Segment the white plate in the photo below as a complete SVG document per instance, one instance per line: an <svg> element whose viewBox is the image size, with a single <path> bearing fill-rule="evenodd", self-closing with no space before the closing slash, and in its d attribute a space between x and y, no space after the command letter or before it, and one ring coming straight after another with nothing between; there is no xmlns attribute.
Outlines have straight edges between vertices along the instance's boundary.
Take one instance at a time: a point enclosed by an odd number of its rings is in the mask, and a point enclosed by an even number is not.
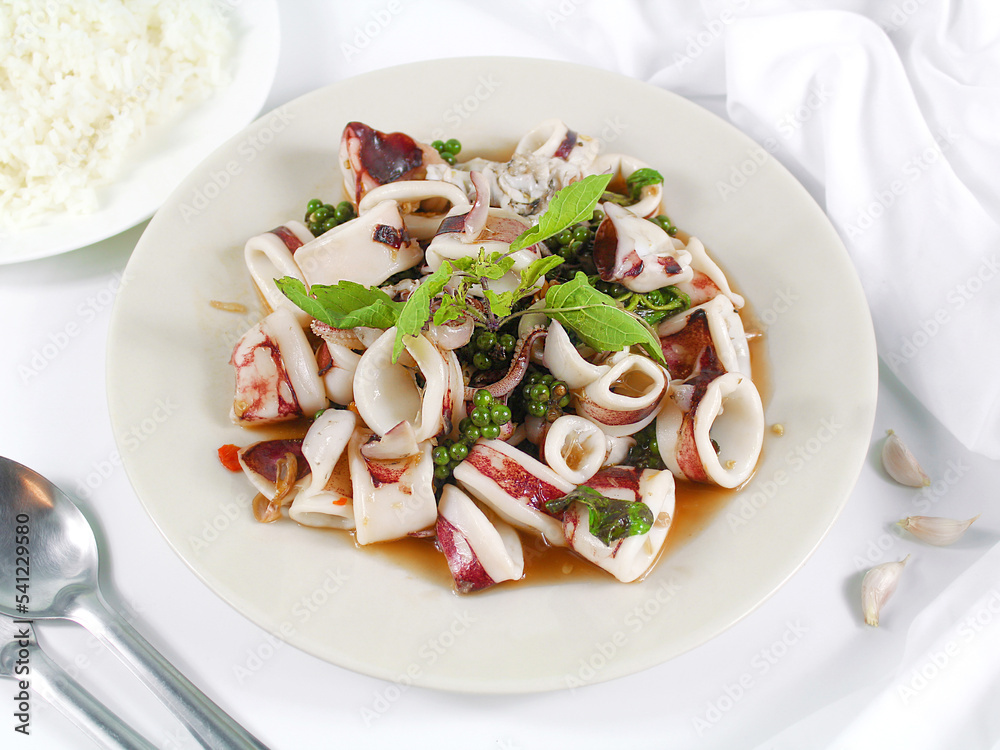
<svg viewBox="0 0 1000 750"><path fill-rule="evenodd" d="M259 114L269 92L277 66L279 47L277 0L252 0L222 7L232 23L235 48L232 64L232 82L204 102L185 112L180 119L150 130L144 140L133 147L134 163L115 181L98 192L100 208L93 213L79 216L54 216L44 223L15 232L0 230L0 265L55 255L89 245L128 229L149 217L200 162Z"/></svg>
<svg viewBox="0 0 1000 750"><path fill-rule="evenodd" d="M865 457L874 415L877 375L873 332L865 300L847 254L824 214L786 170L733 127L676 95L609 73L568 64L533 60L485 58L418 63L367 74L311 93L257 121L198 168L156 214L134 252L112 318L107 386L114 429L134 489L164 536L191 568L219 595L260 626L308 652L346 668L391 680L461 691L514 692L554 689L629 674L669 659L713 637L756 608L799 568L828 531L846 502ZM783 437L769 432L756 477L693 538L673 549L641 584L625 585L594 577L558 584L501 586L483 594L460 598L438 580L373 550L356 548L347 534L303 528L289 522L261 526L250 517L248 482L220 468L215 449L226 443L248 444L252 438L228 421L233 377L227 362L235 339L258 318L212 309L211 299L257 304L240 252L248 237L300 217L309 198L339 199L338 139L345 122L358 119L384 131L401 130L421 139L458 137L468 153L514 143L519 135L549 116L561 118L577 131L602 138L609 149L639 156L666 175L665 205L674 222L705 240L767 326L771 389L767 420L785 425ZM194 196L219 180L229 166L240 172L195 214L190 213ZM720 186L740 174L744 184L729 192Z"/></svg>

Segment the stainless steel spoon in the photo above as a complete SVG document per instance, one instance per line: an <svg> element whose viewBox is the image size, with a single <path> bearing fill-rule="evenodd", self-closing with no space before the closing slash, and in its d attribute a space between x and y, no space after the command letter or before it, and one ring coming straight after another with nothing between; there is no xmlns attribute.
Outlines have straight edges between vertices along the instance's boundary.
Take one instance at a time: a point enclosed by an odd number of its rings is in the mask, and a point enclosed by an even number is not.
<svg viewBox="0 0 1000 750"><path fill-rule="evenodd" d="M28 683L30 692L42 696L72 722L100 745L117 750L155 750L155 746L145 740L88 692L57 664L48 658L35 639L32 626L0 614L0 675Z"/></svg>
<svg viewBox="0 0 1000 750"><path fill-rule="evenodd" d="M11 460L0 458L0 613L16 618L47 619L67 619L79 623L120 656L130 668L169 707L208 748L267 750L265 746L223 711L162 656L121 617L108 606L98 585L98 550L93 530L84 516L68 496L41 475ZM26 579L27 588L19 589L19 579ZM26 532L22 540L16 532L20 526Z"/></svg>

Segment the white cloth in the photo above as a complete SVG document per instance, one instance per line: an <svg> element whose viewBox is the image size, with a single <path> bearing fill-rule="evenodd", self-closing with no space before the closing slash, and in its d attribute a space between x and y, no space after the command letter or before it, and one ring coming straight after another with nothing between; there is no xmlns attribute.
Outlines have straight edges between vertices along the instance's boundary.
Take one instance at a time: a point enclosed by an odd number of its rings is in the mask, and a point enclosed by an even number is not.
<svg viewBox="0 0 1000 750"><path fill-rule="evenodd" d="M850 252L865 289L873 316L880 357L911 391L966 447L995 459L1000 456L1000 350L993 345L1000 309L1000 189L990 177L1000 166L1000 139L992 123L1000 114L1000 15L984 4L909 0L888 6L872 3L825 3L838 10L797 11L791 2L753 3L740 0L730 4L711 3L673 62L652 76L652 82L692 97L724 95L727 116L782 162L802 181L826 210Z"/></svg>

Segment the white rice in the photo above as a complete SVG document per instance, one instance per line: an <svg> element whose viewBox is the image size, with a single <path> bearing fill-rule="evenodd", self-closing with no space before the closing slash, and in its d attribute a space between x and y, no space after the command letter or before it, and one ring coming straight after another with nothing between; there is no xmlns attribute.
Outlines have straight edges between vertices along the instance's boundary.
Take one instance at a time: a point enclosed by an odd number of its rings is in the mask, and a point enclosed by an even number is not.
<svg viewBox="0 0 1000 750"><path fill-rule="evenodd" d="M128 148L140 140L149 127L164 122L184 108L207 97L214 88L230 81L226 65L232 41L224 14L215 0L3 0L0 6L0 226L15 229L39 223L54 213L84 214L99 209L96 187L106 184L122 171Z"/></svg>

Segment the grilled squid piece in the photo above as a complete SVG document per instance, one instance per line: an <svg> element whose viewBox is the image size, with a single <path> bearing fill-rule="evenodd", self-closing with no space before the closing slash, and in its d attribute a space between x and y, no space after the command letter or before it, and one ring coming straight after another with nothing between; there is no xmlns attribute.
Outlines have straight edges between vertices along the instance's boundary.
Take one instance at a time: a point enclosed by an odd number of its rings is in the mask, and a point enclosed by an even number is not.
<svg viewBox="0 0 1000 750"><path fill-rule="evenodd" d="M458 359L454 352L439 349L424 335L404 337L405 352L396 363L391 362L397 328L393 327L386 330L363 354L357 364L353 382L354 401L361 417L376 434L383 436L402 422L410 422L418 444L433 437L450 435L464 415L464 381ZM425 383L421 386L417 382L418 372Z"/></svg>
<svg viewBox="0 0 1000 750"><path fill-rule="evenodd" d="M445 555L459 594L485 589L502 581L521 579L524 571L523 549L517 530L496 517L491 519L461 490L450 484L444 487L439 505L436 528L437 544Z"/></svg>
<svg viewBox="0 0 1000 750"><path fill-rule="evenodd" d="M719 373L708 370L697 374L665 400L657 417L656 433L661 457L667 467L675 476L693 481L716 484L726 488L737 487L749 478L758 460L762 444L765 424L762 403L757 390L750 378L737 372Z"/></svg>
<svg viewBox="0 0 1000 750"><path fill-rule="evenodd" d="M684 248L691 256L690 264L693 274L690 280L675 283L678 289L688 295L691 300L692 305L699 305L721 294L729 298L736 310L742 309L745 303L744 298L732 290L722 270L709 256L702 242L695 237L690 237Z"/></svg>
<svg viewBox="0 0 1000 750"><path fill-rule="evenodd" d="M236 382L232 418L239 424L262 424L291 419L312 414L328 405L326 393L319 375L315 356L305 335L294 315L286 307L280 307L244 334L236 344L230 362L236 370Z"/></svg>
<svg viewBox="0 0 1000 750"><path fill-rule="evenodd" d="M471 448L467 457L455 467L453 475L462 488L488 506L502 518L516 527L537 533L553 546L565 546L566 542L563 534L561 521L549 513L545 507L546 502L565 496L574 489L575 485L565 480L551 469L523 452L500 440L480 440Z"/></svg>
<svg viewBox="0 0 1000 750"><path fill-rule="evenodd" d="M670 285L675 285L692 280L693 272L690 267L691 255L680 241L673 238L657 225L637 216L626 208L607 202L600 205L606 214L594 237L593 259L603 281L618 283L635 292L644 293Z"/></svg>
<svg viewBox="0 0 1000 750"><path fill-rule="evenodd" d="M433 463L431 457L431 441L424 441L415 455L393 459L377 459L364 456L363 446L374 436L371 431L359 427L354 433L348 445L348 456L353 492L353 502L357 542L362 545L401 538L433 526L437 516L437 508L433 488Z"/></svg>
<svg viewBox="0 0 1000 750"><path fill-rule="evenodd" d="M301 439L271 439L257 442L240 449L237 454L238 462L251 483L264 498L274 501L279 491L278 483L279 463L290 454L295 459L296 469L294 479L286 483L285 494L291 496L304 482L305 478L309 476L311 469L303 455ZM283 502L284 498L278 498L279 504Z"/></svg>
<svg viewBox="0 0 1000 750"><path fill-rule="evenodd" d="M353 529L355 524L352 486L346 448L353 434L357 420L355 414L348 410L326 409L313 423L302 441L301 454L308 463L311 477L309 484L296 495L288 510L289 517L302 525L329 528Z"/></svg>
<svg viewBox="0 0 1000 750"><path fill-rule="evenodd" d="M251 277L267 305L273 311L283 306L293 312L302 326L309 320L309 316L295 305L277 289L274 279L289 276L302 280L302 274L293 256L298 249L313 239L312 233L299 221L290 221L282 225L248 240L244 249L244 258Z"/></svg>
<svg viewBox="0 0 1000 750"><path fill-rule="evenodd" d="M600 146L594 138L571 131L561 120L553 119L544 121L523 136L508 162L494 162L482 159L474 159L462 165L462 169L434 165L428 168L427 177L465 185L468 174L462 170L481 171L490 186L491 205L530 219L545 212L551 194L593 172L592 165Z"/></svg>
<svg viewBox="0 0 1000 750"><path fill-rule="evenodd" d="M594 174L613 174L612 182L624 182L634 173L640 169L649 168L648 164L636 158L622 154L603 154L593 161L592 169ZM663 194L663 183L657 183L642 187L638 202L623 207L638 217L648 217L655 216L660 210Z"/></svg>
<svg viewBox="0 0 1000 750"><path fill-rule="evenodd" d="M661 400L667 389L667 375L661 367L647 357L620 351L607 360L610 367L595 380L578 390L573 391L577 412L599 425L606 434L616 437L621 437L633 434L652 422L656 415Z"/></svg>
<svg viewBox="0 0 1000 750"><path fill-rule="evenodd" d="M472 171L471 176L476 192L475 200L470 209L453 208L441 223L437 233L427 248L425 256L426 263L431 271L437 270L444 261L469 256L477 256L482 248L488 256L492 252L508 253L512 242L530 226L526 221L508 210L490 207L491 187L481 173ZM500 292L510 291L518 286L521 271L540 257L537 246L529 246L509 255L514 261L513 268L500 279L489 283L492 290ZM481 289L475 285L472 289L473 294L482 295Z"/></svg>
<svg viewBox="0 0 1000 750"><path fill-rule="evenodd" d="M317 354L319 373L322 379L327 396L332 402L345 406L354 401L353 382L358 363L362 356L346 346L329 341L324 341Z"/></svg>
<svg viewBox="0 0 1000 750"><path fill-rule="evenodd" d="M408 236L420 240L430 240L436 233L448 210L466 211L472 206L465 191L453 184L439 180L403 180L375 187L368 191L358 204L358 215L363 215L383 200L391 199L398 202Z"/></svg>
<svg viewBox="0 0 1000 750"><path fill-rule="evenodd" d="M366 458L384 460L405 458L416 455L422 450L422 446L417 442L415 433L410 422L404 420L391 429L383 436L374 433L361 448L361 452Z"/></svg>
<svg viewBox="0 0 1000 750"><path fill-rule="evenodd" d="M382 133L361 122L350 122L345 126L340 142L340 162L344 176L344 185L346 191L356 205L370 189L399 180L421 178L425 165L437 162L444 163L439 154L432 148L402 133Z"/></svg>
<svg viewBox="0 0 1000 750"><path fill-rule="evenodd" d="M731 300L726 295L718 295L707 302L665 320L658 326L657 330L668 369L674 379L685 380L698 369L706 347L712 348L722 370L751 376L751 369L749 347L742 321Z"/></svg>
<svg viewBox="0 0 1000 750"><path fill-rule="evenodd" d="M608 439L602 429L589 420L573 415L563 415L552 423L545 435L543 450L545 461L552 470L565 480L575 485L580 485L593 476L601 467L608 453Z"/></svg>
<svg viewBox="0 0 1000 750"><path fill-rule="evenodd" d="M396 200L383 200L363 215L337 226L312 240L297 251L295 259L307 284L333 285L344 279L366 286L378 286L392 275L421 263L423 254L418 243L407 236Z"/></svg>
<svg viewBox="0 0 1000 750"><path fill-rule="evenodd" d="M582 169L591 166L594 162L599 150L599 142L589 136L582 135L572 130L563 122L557 119L547 119L522 136L514 150L515 154L547 159L559 159Z"/></svg>
<svg viewBox="0 0 1000 750"><path fill-rule="evenodd" d="M659 555L672 522L675 506L675 483L671 472L629 467L612 467L595 475L585 484L609 498L631 502L642 502L650 508L654 521L649 531L644 534L626 537L606 545L589 531L589 508L578 502L572 504L563 514L563 528L568 545L576 553L615 576L618 580L628 583L640 578L650 567Z"/></svg>
<svg viewBox="0 0 1000 750"><path fill-rule="evenodd" d="M543 354L543 364L552 373L553 377L565 383L569 389L579 389L595 381L610 369L608 365L603 364L599 365L591 363L581 356L562 325L554 320L549 324Z"/></svg>

